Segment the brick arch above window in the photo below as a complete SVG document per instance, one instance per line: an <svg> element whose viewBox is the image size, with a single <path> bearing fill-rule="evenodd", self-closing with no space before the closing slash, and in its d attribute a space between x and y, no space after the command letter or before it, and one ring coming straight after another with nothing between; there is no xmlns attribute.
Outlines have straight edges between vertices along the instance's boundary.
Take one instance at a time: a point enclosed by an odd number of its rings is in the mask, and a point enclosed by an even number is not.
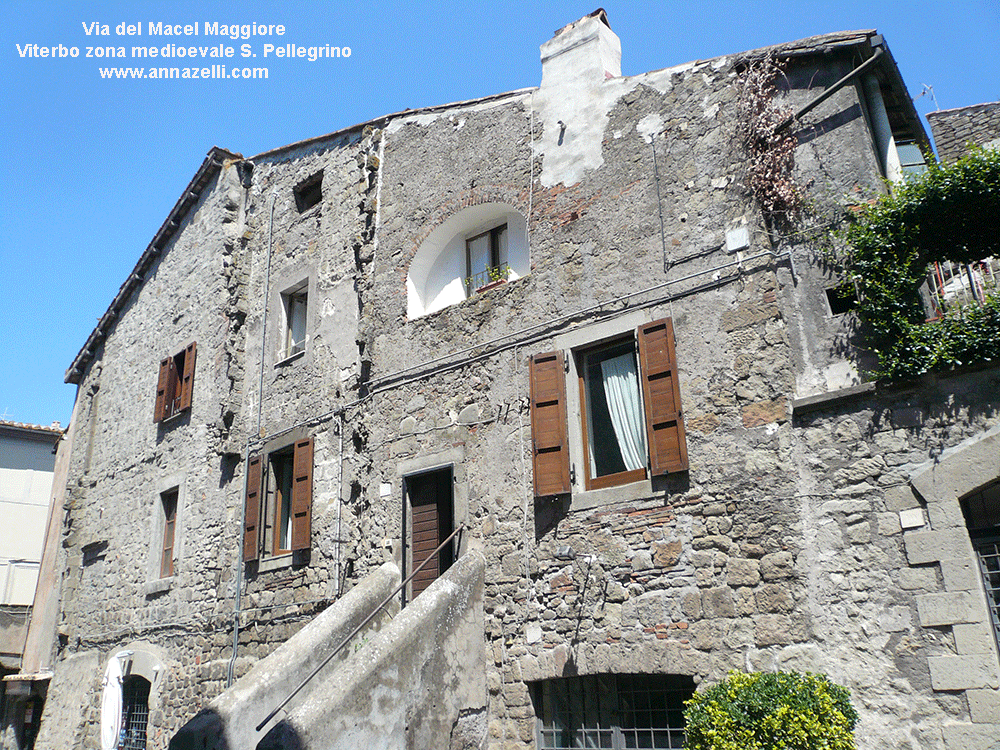
<svg viewBox="0 0 1000 750"><path fill-rule="evenodd" d="M475 278L485 273L488 280L490 267L499 266L507 280L517 279L529 273L530 263L525 217L512 205L498 202L474 205L457 212L434 228L423 240L412 259L407 276L407 317L411 319L434 312L467 299L481 285ZM487 257L492 243L495 258L477 264L476 251L483 244ZM472 266L470 271L470 249Z"/></svg>

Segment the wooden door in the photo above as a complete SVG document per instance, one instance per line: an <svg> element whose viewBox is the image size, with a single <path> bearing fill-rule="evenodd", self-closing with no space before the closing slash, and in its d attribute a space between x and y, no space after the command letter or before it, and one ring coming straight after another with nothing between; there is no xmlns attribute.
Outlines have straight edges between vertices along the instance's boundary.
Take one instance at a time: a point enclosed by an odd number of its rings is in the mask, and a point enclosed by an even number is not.
<svg viewBox="0 0 1000 750"><path fill-rule="evenodd" d="M452 469L449 467L405 478L410 516L410 524L411 572L426 560L432 558L411 582L410 601L422 592L453 563L454 556L450 545L436 555L431 554L453 530Z"/></svg>

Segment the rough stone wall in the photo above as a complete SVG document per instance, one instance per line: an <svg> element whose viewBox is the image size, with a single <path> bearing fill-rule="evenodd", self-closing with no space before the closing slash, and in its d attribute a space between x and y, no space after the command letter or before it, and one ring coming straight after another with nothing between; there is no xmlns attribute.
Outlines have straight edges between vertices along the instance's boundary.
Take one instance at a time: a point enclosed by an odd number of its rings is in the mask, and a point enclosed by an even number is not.
<svg viewBox="0 0 1000 750"><path fill-rule="evenodd" d="M356 575L339 533L356 515L341 508L344 448L341 423L330 416L342 402L357 398L363 378L357 331L359 270L371 256L378 135L358 130L258 158L250 189L242 188L235 164L228 164L190 212L118 320L81 383L81 439L72 456L63 546L67 551L60 630L62 660L83 653L97 657L102 675L108 658L137 637L145 638L169 666L169 675L150 696L150 747L165 747L173 731L226 686L230 669L236 678L282 643L380 559L365 558ZM268 570L240 569L245 453L268 449L271 438L310 421L299 430L314 437L313 545L307 564L294 564L289 555ZM159 361L178 352L193 340L198 344L192 409L159 425L152 420ZM301 355L285 359L281 292L307 279L309 317L307 346ZM160 580L157 547L163 536L159 492L179 485L174 577ZM65 704L91 705L91 710L53 720L75 722L84 742L97 743L100 694L77 682ZM301 212L296 207L295 189L322 170L323 182L321 204ZM238 652L233 657L235 586L243 574ZM346 465L357 463L355 445L348 436Z"/></svg>
<svg viewBox="0 0 1000 750"><path fill-rule="evenodd" d="M929 571L907 569L893 497L909 479L894 467L927 459L938 439L954 444L995 422L997 405L970 387L965 409L937 406L907 433L891 423L895 393L831 417L789 418L792 398L857 383L849 369L850 321L831 319L822 291L836 280L823 258L829 243L826 217L882 189L859 89L846 86L800 124L796 178L815 211L805 237L765 232L737 182L741 170L732 149L733 69L720 63L628 79L608 109L601 167L571 186L558 184L511 201L509 185L544 171L545 152L523 166L524 127L507 106L404 121L387 129L376 275L378 310L370 447L379 481L394 488L378 516L400 519L400 463L463 447L468 517L487 557L486 637L493 664L487 675L491 694L490 747L517 747L534 742L534 712L528 683L574 673L660 671L714 681L733 668L820 670L854 689L862 719L858 736L875 747L942 746L941 724L970 718L963 697L931 690L927 657L948 651L947 637L920 626L913 590L931 585ZM590 509L575 509L576 498L532 499L526 357L560 346L560 339L597 321L613 327L629 308L674 319L691 468L686 476L646 483ZM533 273L424 318L405 320L405 263L438 220L432 200L455 193L468 147L453 133L462 120L483 130L493 151L455 207L492 200L512 203L528 213ZM788 104L798 106L848 71L846 62L820 71L807 66L789 71ZM725 229L749 223L751 256L775 248L793 253L792 265L758 257L730 278L734 257L724 251ZM663 135L655 169L644 129ZM955 404L951 394L928 390L926 404ZM610 302L659 282L668 289ZM532 138L554 123L528 117ZM445 169L428 162L428 152L451 156ZM574 548L575 562L555 559L560 545ZM894 720L904 704L917 706L906 723ZM685 281L679 277L715 268L717 272Z"/></svg>
<svg viewBox="0 0 1000 750"><path fill-rule="evenodd" d="M946 162L955 161L965 154L970 144L978 146L1000 146L1000 102L993 102L946 110L933 111L927 115L940 158Z"/></svg>
<svg viewBox="0 0 1000 750"><path fill-rule="evenodd" d="M217 627L227 619L225 600L230 598L233 549L222 541L237 531L224 484L218 479L227 469L220 447L226 432L223 409L230 395L227 300L231 250L243 195L232 164L225 164L215 182L205 190L122 313L80 386L83 418L71 458L62 545L66 550L60 631L61 659L88 653L99 655L101 677L108 656L138 635L152 634L169 649L173 668L219 652L227 643ZM160 424L152 421L160 359L179 353L190 341L198 342L192 409ZM173 578L160 580L156 533L161 504L159 493L175 485L181 488L175 543L178 553ZM186 716L187 706L171 692L151 695L152 727L175 723ZM87 745L97 743L99 711L77 713ZM99 691L90 699L99 702Z"/></svg>
<svg viewBox="0 0 1000 750"><path fill-rule="evenodd" d="M726 229L755 215L735 180L740 171L730 129L735 95L732 68L717 64L608 83L621 93L609 106L602 150L603 167L573 185L533 190L517 202L510 201L508 187L544 170L545 155L522 155L532 119L516 105L458 114L493 145L494 157L477 165L476 181L464 200L508 200L530 215L532 274L424 318L405 321L402 293L407 259L436 220L429 205L464 182L449 165L474 160L476 144L456 137L454 117L425 118L387 129L376 286L381 315L373 371L377 398L370 445L395 500L400 494L395 464L462 444L469 501L467 514L487 556L486 639L493 663L487 677L495 705L490 717L490 747L519 746L534 739L534 715L526 682L581 671L664 671L714 679L745 663L744 650L809 640L811 616L796 605L807 597L793 564L802 547L794 476L790 474L792 439L785 402L795 383L784 322L778 310L775 268L767 257L748 261L743 274L732 275L733 258L722 249ZM565 502L532 499L526 358L559 345L554 335L598 321L614 326L623 313L648 309L647 319L673 316L691 463L689 475L625 489L618 501L583 512L570 511ZM428 169L427 142L451 157L446 168ZM751 254L769 250L762 228L751 224ZM553 553L562 544L575 548L576 563L558 562ZM668 282L669 286L614 303L609 300ZM443 362L393 375L436 357ZM389 505L384 514L399 518L399 506ZM534 121L536 130L556 123Z"/></svg>
<svg viewBox="0 0 1000 750"><path fill-rule="evenodd" d="M998 422L995 372L957 374L914 391L865 391L792 413L795 399L850 385L850 321L829 316L822 291L836 279L824 261L828 215L879 190L878 169L859 89L848 85L799 123L795 178L814 210L803 233L767 224L742 186L742 157L733 145L739 60L725 58L582 87L548 87L396 117L257 156L251 187L244 190L231 164L204 194L116 325L83 380L67 504L61 655L100 663L138 637L152 644L169 671L151 702L151 746L164 747L172 732L224 688L231 667L238 677L389 555L405 565L402 486L408 473L454 462L455 521L467 523L461 546L485 555L484 632L488 701L487 747L531 747L536 727L530 683L571 674L663 672L714 682L732 668L821 670L851 687L862 718L859 738L870 747L943 747L942 724L969 722L971 697L934 687L927 659L955 651L954 634L921 626L918 596L937 590L939 569L908 565L899 514L920 504L908 487L910 470ZM533 498L528 357L557 348L568 353L665 316L673 319L690 470L606 490L583 490L579 414L570 409L570 440L578 477L569 497ZM406 272L422 241L459 210L492 203L512 206L527 219L532 272L430 315L407 320ZM241 561L245 455L277 449L307 435L314 440L311 547L307 556L267 556L244 568ZM152 422L157 363L192 340L199 342L193 409L162 427ZM168 584L149 579L150 547L160 490L182 483L178 569ZM796 107L846 72L847 60L826 56L790 66L781 100ZM302 354L284 358L282 294L303 282L308 293L307 344ZM100 691L82 683L60 706L87 705L75 736L96 740ZM321 204L300 212L294 190L323 171ZM243 589L237 651L232 650L236 581ZM726 247L730 230L745 229L750 243L736 252ZM108 546L83 566L83 547L96 541ZM560 547L572 547L576 560L558 559Z"/></svg>
<svg viewBox="0 0 1000 750"><path fill-rule="evenodd" d="M917 606L921 595L943 589L940 567L917 559L905 550L899 512L927 506L926 501L915 495L910 483L915 469L969 438L983 433L1000 423L1000 401L995 397L1000 378L994 369L933 379L906 387L883 390L862 402L836 404L795 417L794 459L805 549L796 559L796 571L805 585L806 598L800 605L813 614L812 643L801 649L762 655L761 667L779 664L821 669L849 687L862 718L858 733L874 746L901 746L905 737L916 746L943 747L942 725L970 721L969 706L961 693L933 688L927 660L956 653L955 634L947 628L928 627ZM904 707L911 720L908 729L884 720Z"/></svg>

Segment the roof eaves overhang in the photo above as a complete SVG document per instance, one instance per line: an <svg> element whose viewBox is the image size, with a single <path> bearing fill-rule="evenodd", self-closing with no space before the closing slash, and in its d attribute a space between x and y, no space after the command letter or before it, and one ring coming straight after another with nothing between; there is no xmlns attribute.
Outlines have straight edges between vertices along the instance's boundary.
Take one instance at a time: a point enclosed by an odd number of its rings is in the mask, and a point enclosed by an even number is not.
<svg viewBox="0 0 1000 750"><path fill-rule="evenodd" d="M880 47L883 52L882 59L876 67L876 73L889 119L894 135L917 142L925 149L930 149L930 140L897 65L882 35L876 35L871 41L873 47Z"/></svg>
<svg viewBox="0 0 1000 750"><path fill-rule="evenodd" d="M61 427L36 425L2 420L0 423L0 434L7 434L25 439L34 440L40 442L57 443L65 432Z"/></svg>
<svg viewBox="0 0 1000 750"><path fill-rule="evenodd" d="M203 162L148 245L125 282L121 286L117 294L67 371L64 378L65 383L79 384L86 369L92 361L98 349L104 341L110 328L134 291L144 281L146 273L180 227L189 210L198 202L204 189L216 176L225 162L243 159L242 155L214 146L206 156Z"/></svg>
<svg viewBox="0 0 1000 750"><path fill-rule="evenodd" d="M856 70L881 51L879 59L872 64L871 71L878 80L893 133L903 138L916 141L928 148L930 142L895 61L882 35L874 29L831 33L750 51L737 55L736 68L743 67L758 59L769 57L790 60L821 55L848 54L853 58Z"/></svg>

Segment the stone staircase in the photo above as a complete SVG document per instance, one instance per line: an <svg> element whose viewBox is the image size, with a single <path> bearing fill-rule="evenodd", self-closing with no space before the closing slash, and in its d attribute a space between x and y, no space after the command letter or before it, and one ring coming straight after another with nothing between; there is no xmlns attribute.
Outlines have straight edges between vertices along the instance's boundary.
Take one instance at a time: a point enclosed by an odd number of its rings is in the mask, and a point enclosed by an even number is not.
<svg viewBox="0 0 1000 750"><path fill-rule="evenodd" d="M485 561L478 552L466 554L401 612L389 612L390 607L397 609L396 599L359 631L277 716L257 731L256 727L399 586L400 575L396 565L387 562L263 660L180 729L170 742L169 750L358 750L362 748L454 748L479 747L485 739L485 709L486 701L482 602Z"/></svg>

